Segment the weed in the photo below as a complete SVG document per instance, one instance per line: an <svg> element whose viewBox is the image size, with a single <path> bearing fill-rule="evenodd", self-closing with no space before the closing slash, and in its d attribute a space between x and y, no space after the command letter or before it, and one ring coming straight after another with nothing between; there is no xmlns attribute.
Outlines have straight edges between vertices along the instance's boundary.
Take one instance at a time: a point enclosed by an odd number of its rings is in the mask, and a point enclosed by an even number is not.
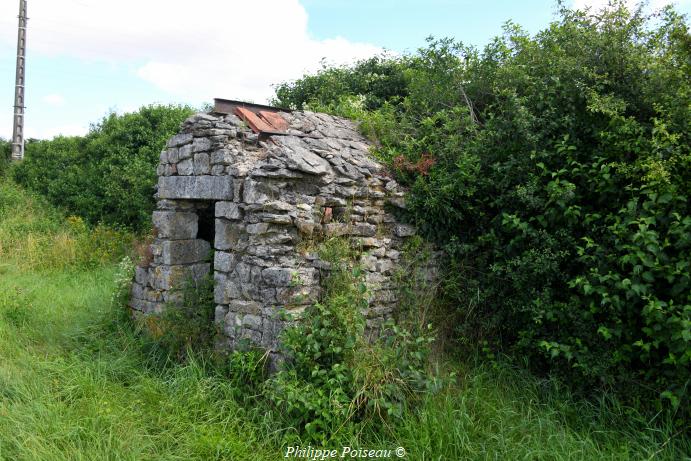
<svg viewBox="0 0 691 461"><path fill-rule="evenodd" d="M208 354L212 349L216 331L214 324L214 313L215 307L213 291L213 276L209 274L198 280L188 279L183 282L180 288L171 290L171 296L179 298L181 302L168 302L160 318L159 325L161 329L158 339L164 349L179 360L184 360L195 354Z"/></svg>
<svg viewBox="0 0 691 461"><path fill-rule="evenodd" d="M363 271L355 264L360 252L345 238L331 238L321 244L318 251L319 257L331 264L331 273L323 285L324 295L321 302L308 307L297 325L286 330L282 336L282 343L287 360L284 368L268 381L265 388L267 399L278 411L285 424L295 428L302 437L315 442L328 443L366 427L375 432L380 428L390 429L389 420L403 418L405 409L415 400L414 394L434 391L433 378L426 373L430 337L413 337L410 332L392 323L388 324L379 339L371 343L366 340L363 312L368 306L368 293Z"/></svg>
<svg viewBox="0 0 691 461"><path fill-rule="evenodd" d="M1 180L0 185L0 257L25 270L34 269L49 270L76 267L93 267L120 260L128 251L134 239L131 233L102 225L88 226L81 218L73 216L66 217L61 213L48 205L43 199L19 187L8 180Z"/></svg>

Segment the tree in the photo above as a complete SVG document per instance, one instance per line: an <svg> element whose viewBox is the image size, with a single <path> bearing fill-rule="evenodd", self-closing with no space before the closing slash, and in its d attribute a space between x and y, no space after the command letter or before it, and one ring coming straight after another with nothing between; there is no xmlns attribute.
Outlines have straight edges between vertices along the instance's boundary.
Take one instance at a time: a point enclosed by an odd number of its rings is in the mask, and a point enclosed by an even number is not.
<svg viewBox="0 0 691 461"><path fill-rule="evenodd" d="M159 153L164 148L166 140L176 132L181 122L194 112L188 106L143 106L139 111L120 115L111 113L92 127L85 137L57 137L53 139L28 143L25 160L11 170L16 181L44 195L52 202L75 214L83 217L93 223L101 222L141 230L149 228L151 213L155 204L153 197Z"/></svg>

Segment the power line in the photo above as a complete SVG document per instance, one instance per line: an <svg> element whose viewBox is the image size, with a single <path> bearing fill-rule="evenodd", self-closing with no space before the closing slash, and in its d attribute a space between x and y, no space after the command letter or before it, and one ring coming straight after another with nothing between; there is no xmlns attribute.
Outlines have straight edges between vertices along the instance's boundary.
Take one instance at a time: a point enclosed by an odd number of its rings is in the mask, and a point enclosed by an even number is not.
<svg viewBox="0 0 691 461"><path fill-rule="evenodd" d="M24 123L25 81L26 42L27 16L27 0L19 0L18 32L17 47L16 75L15 92L14 117L12 144L12 159L16 161L24 158Z"/></svg>

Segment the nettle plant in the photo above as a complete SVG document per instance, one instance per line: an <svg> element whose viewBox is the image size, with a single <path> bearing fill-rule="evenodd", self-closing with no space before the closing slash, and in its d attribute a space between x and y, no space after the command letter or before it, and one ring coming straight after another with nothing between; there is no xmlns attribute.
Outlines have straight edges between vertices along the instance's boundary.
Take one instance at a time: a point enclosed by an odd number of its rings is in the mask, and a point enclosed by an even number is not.
<svg viewBox="0 0 691 461"><path fill-rule="evenodd" d="M353 433L353 429L360 426L370 426L378 430L389 427L423 393L434 390L437 380L428 373L428 359L431 337L415 336L406 329L391 323L386 324L378 340L368 341L365 336L365 322L362 312L368 305L368 294L363 272L355 264L357 251L347 239L334 238L323 242L319 249L320 256L331 264L331 274L324 283L324 297L320 302L308 307L296 325L286 330L282 336L283 352L286 358L283 368L265 383L265 395L271 406L277 409L287 426L295 428L303 440L326 443Z"/></svg>

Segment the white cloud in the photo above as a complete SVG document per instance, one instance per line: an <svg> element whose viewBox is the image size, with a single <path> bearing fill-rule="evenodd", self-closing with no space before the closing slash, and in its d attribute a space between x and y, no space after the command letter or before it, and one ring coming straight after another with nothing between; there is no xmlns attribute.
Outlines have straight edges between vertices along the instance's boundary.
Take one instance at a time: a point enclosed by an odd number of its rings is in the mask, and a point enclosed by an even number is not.
<svg viewBox="0 0 691 461"><path fill-rule="evenodd" d="M381 49L370 44L356 43L337 37L327 40L316 40L309 36L307 29L307 13L298 0L199 0L193 3L186 0L122 0L114 1L92 0L33 0L29 5L29 52L121 63L134 63L138 66L137 75L170 93L185 100L211 100L214 96L263 101L272 94L271 84L299 77L305 72L318 69L320 58L327 57L330 62L342 63L377 54ZM14 43L16 36L10 22L2 20L0 30L0 41ZM0 7L0 18L16 18L16 2L2 1Z"/></svg>
<svg viewBox="0 0 691 461"><path fill-rule="evenodd" d="M61 106L64 104L65 100L63 96L59 94L51 94L47 95L42 98L45 103L51 106Z"/></svg>
<svg viewBox="0 0 691 461"><path fill-rule="evenodd" d="M610 0L573 0L573 8L583 10L589 7L593 10L597 11L607 6ZM657 10L669 4L679 5L683 5L691 3L691 0L648 0L648 9ZM634 9L642 0L624 0L629 9Z"/></svg>

